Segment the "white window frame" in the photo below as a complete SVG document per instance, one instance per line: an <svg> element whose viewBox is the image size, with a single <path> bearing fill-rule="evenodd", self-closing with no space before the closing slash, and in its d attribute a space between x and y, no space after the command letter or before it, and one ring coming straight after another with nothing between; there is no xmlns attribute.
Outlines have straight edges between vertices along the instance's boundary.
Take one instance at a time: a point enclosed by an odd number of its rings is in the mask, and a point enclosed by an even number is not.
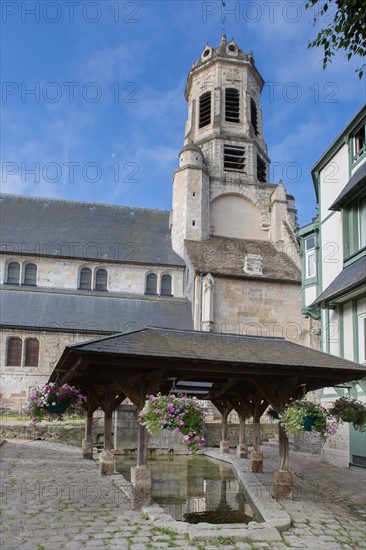
<svg viewBox="0 0 366 550"><path fill-rule="evenodd" d="M316 277L316 261L315 240L315 236L305 238L305 278L308 279ZM310 248L307 248L307 244L311 239L314 241L314 245Z"/></svg>

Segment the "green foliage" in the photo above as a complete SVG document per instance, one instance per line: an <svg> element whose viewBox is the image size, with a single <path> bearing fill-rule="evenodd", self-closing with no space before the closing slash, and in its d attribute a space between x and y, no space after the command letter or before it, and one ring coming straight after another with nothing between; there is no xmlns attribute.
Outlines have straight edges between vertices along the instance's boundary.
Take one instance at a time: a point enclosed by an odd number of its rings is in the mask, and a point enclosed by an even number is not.
<svg viewBox="0 0 366 550"><path fill-rule="evenodd" d="M314 26L318 23L321 17L326 17L327 27L320 30L317 36L308 46L309 48L316 47L322 47L324 51L323 68L325 68L333 56L335 51L342 50L346 52L348 60L355 55L366 57L366 0L307 0L306 9L317 9L313 19ZM357 71L361 79L365 65L364 63Z"/></svg>
<svg viewBox="0 0 366 550"><path fill-rule="evenodd" d="M310 417L312 420L312 426L311 430L320 433L323 439L326 439L327 435L335 433L337 428L337 425L332 415L322 406L320 404L309 401L294 401L286 407L285 411L280 416L280 420L283 425L287 435L293 435L305 432L305 428L304 421Z"/></svg>
<svg viewBox="0 0 366 550"><path fill-rule="evenodd" d="M351 423L356 430L361 432L365 431L366 419L366 408L364 404L356 399L352 397L341 397L336 400L332 406L329 411L338 421L347 422Z"/></svg>

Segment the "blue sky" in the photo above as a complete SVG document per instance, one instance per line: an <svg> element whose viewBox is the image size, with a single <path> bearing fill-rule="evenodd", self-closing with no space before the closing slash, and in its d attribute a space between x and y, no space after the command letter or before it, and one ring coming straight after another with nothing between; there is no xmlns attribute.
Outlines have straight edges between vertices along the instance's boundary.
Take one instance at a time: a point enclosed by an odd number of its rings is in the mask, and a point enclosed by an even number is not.
<svg viewBox="0 0 366 550"><path fill-rule="evenodd" d="M45 196L165 209L171 209L172 173L177 166L178 154L182 147L187 110L184 92L187 74L193 62L197 60L207 42L214 47L218 45L222 31L221 3L217 1L116 1L60 0L46 1L2 1L2 191L27 195ZM347 62L344 53L339 53L325 72L322 68L322 52L316 49L308 50L307 43L317 33L312 24L313 12L304 10L305 1L267 0L227 1L226 32L246 52L253 51L256 65L266 82L261 101L264 123L264 134L272 164L270 181L276 183L282 178L288 192L296 197L300 226L308 223L315 214L315 198L310 172L312 166L365 100L365 85L353 71L362 63L356 59Z"/></svg>

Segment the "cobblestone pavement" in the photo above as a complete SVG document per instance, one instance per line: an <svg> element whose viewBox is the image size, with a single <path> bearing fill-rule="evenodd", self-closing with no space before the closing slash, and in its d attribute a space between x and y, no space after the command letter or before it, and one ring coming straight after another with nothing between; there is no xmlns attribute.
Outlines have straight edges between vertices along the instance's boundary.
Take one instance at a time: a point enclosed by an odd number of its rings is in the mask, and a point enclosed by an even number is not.
<svg viewBox="0 0 366 550"><path fill-rule="evenodd" d="M153 526L140 512L131 511L124 494L117 489L110 478L99 477L97 465L92 461L82 460L80 449L42 441L11 440L2 444L1 483L2 488L1 503L2 521L1 550L28 550L83 549L155 550L167 548L190 550L283 550L287 548L323 550L366 548L365 501L365 476L362 470L346 470L322 464L319 457L292 452L291 463L294 474L295 499L283 501L283 506L293 519L293 527L282 534L283 542L249 544L221 538L214 542L191 542L186 537ZM265 473L261 475L265 484L270 484L276 460L276 449L264 446Z"/></svg>

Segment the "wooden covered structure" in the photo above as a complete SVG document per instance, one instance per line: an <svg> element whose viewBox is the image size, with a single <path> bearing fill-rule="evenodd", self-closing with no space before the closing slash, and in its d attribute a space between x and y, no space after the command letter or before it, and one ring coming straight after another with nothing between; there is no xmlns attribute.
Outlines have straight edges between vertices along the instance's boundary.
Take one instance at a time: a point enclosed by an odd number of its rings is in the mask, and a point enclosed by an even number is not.
<svg viewBox="0 0 366 550"><path fill-rule="evenodd" d="M66 347L50 378L50 382L69 383L78 387L88 397L85 406L87 415L86 440L91 443L91 424L94 411L99 407L105 412L105 451L111 450L112 412L127 396L139 411L143 407L146 395L159 392L166 394L177 386L186 394L199 393L199 398L211 400L223 415L223 439L226 438L226 421L230 410L235 409L239 415L241 440L243 442L246 417L253 416L254 451L259 450L259 419L269 404L280 414L289 398L299 398L307 392L360 379L366 376L366 369L361 365L275 337L243 336L232 334L148 327L137 331L114 335L76 345ZM279 470L288 470L288 442L285 432L279 424ZM138 467L144 464L144 428L140 426L138 441Z"/></svg>

